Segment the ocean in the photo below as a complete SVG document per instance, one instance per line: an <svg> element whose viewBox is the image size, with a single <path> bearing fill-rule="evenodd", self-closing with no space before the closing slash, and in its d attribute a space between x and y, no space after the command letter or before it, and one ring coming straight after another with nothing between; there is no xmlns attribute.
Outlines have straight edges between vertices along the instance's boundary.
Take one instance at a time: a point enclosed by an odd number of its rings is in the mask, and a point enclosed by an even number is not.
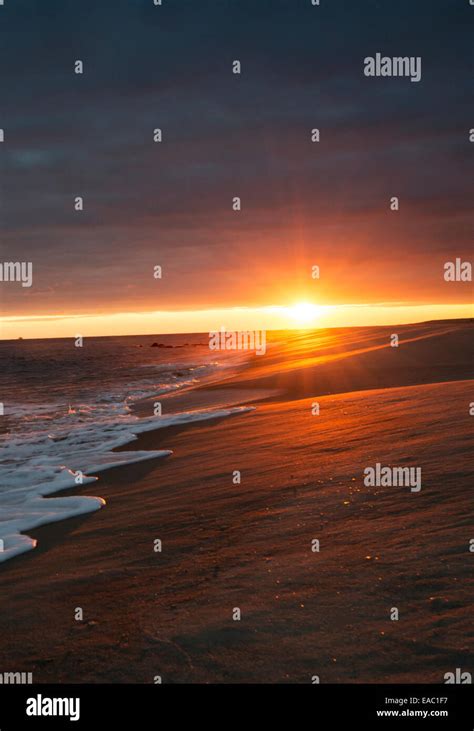
<svg viewBox="0 0 474 731"><path fill-rule="evenodd" d="M83 347L76 347L74 339L0 341L0 437L0 562L33 548L36 544L27 531L42 525L96 510L105 505L101 497L73 496L44 497L74 486L96 482L98 471L115 466L170 455L169 450L113 452L114 448L133 442L139 433L173 424L225 416L243 410L242 407L210 409L139 418L133 412L133 405L144 399L194 388L234 372L246 358L240 353L210 351L208 334L84 338Z"/></svg>

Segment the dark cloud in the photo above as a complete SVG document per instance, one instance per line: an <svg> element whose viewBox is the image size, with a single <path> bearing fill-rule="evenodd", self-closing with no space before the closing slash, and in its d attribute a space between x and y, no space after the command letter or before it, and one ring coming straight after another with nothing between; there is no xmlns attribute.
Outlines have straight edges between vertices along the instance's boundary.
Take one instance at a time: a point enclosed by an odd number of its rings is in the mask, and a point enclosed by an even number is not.
<svg viewBox="0 0 474 731"><path fill-rule="evenodd" d="M317 9L307 0L163 0L163 7L154 7L152 0L45 0L7 2L0 12L1 116L6 141L0 147L3 257L34 260L37 277L32 291L1 290L6 311L82 309L98 306L129 309L146 307L156 291L147 279L151 265L163 262L172 276L162 282L159 305L244 304L271 295L272 288L285 287L282 271L298 279L300 266L316 255L340 273L345 257L354 256L352 271L370 260L370 280L396 250L401 268L410 255L414 273L410 291L395 292L395 300L424 291L438 297L434 280L415 285L437 256L468 251L471 209L469 128L472 124L468 105L472 63L470 38L474 9L448 0L322 1ZM407 79L367 79L362 73L364 57L380 53L422 56L422 82L413 84ZM401 196L401 214L387 218L388 197ZM229 205L233 195L242 196L243 212L234 216ZM85 196L85 212L75 213L72 204L75 195ZM254 292L246 283L249 259L254 262ZM151 141L154 127L163 128L164 140L159 146ZM312 144L308 135L314 126L321 129L321 143ZM242 60L242 76L231 75L232 59ZM73 75L74 60L84 60L85 75ZM358 289L346 271L348 294Z"/></svg>

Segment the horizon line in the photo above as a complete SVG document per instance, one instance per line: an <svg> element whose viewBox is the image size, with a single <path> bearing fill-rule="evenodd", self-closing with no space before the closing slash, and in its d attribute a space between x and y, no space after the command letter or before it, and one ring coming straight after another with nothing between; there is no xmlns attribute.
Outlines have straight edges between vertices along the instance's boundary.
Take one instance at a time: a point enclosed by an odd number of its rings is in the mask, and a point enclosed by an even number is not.
<svg viewBox="0 0 474 731"><path fill-rule="evenodd" d="M316 332L322 330L335 330L365 328L403 327L433 323L464 322L469 322L474 321L474 314L473 316L440 318L397 323L375 324L338 325L320 326L314 326L304 327L300 326L286 327L262 328L267 332ZM141 332L132 333L84 336L88 339L132 337L163 337L180 335L184 336L189 335L207 335L211 332L216 332L216 330L200 330L196 331L164 332L141 333ZM12 338L4 338L0 337L0 342L13 342L35 340L69 340L76 336L66 335L61 336L31 337L26 337L20 336ZM252 328L243 328L234 330L228 329L227 332L239 332L252 331ZM255 328L254 331L261 328Z"/></svg>

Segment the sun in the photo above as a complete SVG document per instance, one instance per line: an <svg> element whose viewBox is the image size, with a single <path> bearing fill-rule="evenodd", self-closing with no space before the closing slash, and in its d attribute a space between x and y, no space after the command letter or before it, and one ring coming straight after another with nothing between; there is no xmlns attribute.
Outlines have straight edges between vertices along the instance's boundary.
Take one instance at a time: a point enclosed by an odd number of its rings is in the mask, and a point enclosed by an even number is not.
<svg viewBox="0 0 474 731"><path fill-rule="evenodd" d="M288 308L289 316L301 326L307 325L311 325L314 321L320 315L321 309L319 306L306 302L300 302Z"/></svg>

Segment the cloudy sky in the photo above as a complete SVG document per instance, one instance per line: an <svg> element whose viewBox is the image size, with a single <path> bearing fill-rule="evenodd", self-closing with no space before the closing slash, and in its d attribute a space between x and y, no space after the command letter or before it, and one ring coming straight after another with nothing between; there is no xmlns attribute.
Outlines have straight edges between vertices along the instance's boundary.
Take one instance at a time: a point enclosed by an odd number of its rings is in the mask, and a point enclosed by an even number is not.
<svg viewBox="0 0 474 731"><path fill-rule="evenodd" d="M470 142L474 9L467 0L322 0L319 8L307 0L164 0L159 7L151 0L6 0L0 11L1 112L0 181L1 261L32 261L35 278L31 288L0 282L2 313L11 318L247 308L308 301L323 305L457 305L471 302L471 285L443 281L443 265L457 257L470 259L472 235L472 160L474 144ZM378 53L389 56L420 56L423 76L419 84L407 78L369 78L364 75L364 58ZM84 212L74 211L75 196L84 197ZM390 211L390 197L399 196L400 211ZM153 142L153 129L162 128L163 142ZM84 74L74 74L74 62L83 60ZM320 129L320 143L311 142L311 129ZM242 211L232 210L233 197L241 197ZM311 266L320 266L320 280L311 279ZM162 280L153 279L154 265L162 266ZM234 60L241 61L241 75L231 73Z"/></svg>

